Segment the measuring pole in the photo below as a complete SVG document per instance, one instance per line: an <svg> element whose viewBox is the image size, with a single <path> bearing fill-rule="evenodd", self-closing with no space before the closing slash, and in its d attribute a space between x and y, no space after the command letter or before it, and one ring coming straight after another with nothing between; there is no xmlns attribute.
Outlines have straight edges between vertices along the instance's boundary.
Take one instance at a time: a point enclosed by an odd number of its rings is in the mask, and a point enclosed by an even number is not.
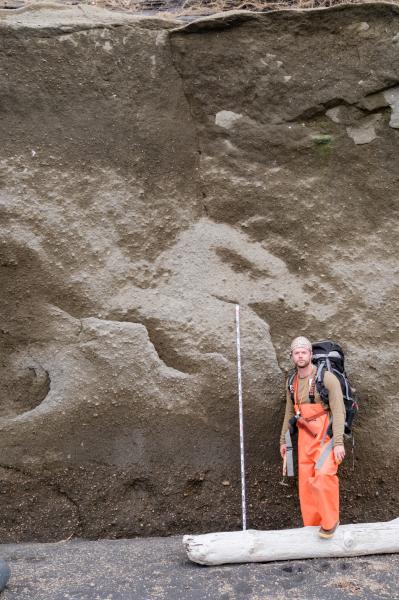
<svg viewBox="0 0 399 600"><path fill-rule="evenodd" d="M239 422L240 444L241 481L242 509L242 528L245 532L247 528L246 519L246 505L245 482L245 473L244 450L244 433L243 410L242 378L241 375L241 361L240 338L240 306L236 303L236 335L237 357L238 390L239 406Z"/></svg>

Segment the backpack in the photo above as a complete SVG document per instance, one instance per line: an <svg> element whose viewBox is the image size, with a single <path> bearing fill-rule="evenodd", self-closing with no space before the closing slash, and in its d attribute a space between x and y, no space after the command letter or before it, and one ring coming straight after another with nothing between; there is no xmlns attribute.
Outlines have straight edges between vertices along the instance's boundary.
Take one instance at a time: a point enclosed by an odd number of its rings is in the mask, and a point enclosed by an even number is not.
<svg viewBox="0 0 399 600"><path fill-rule="evenodd" d="M345 436L352 436L352 423L358 411L358 405L354 395L354 391L349 382L345 372L345 358L343 350L339 344L330 340L324 340L312 344L313 354L312 362L317 366L315 381L316 389L324 403L328 405L328 391L324 384L324 375L327 370L333 373L339 380L341 386L346 413L345 424ZM291 397L294 403L293 390L293 383L296 372L296 370L289 376L288 383L288 387ZM314 403L314 387L309 394L310 401Z"/></svg>

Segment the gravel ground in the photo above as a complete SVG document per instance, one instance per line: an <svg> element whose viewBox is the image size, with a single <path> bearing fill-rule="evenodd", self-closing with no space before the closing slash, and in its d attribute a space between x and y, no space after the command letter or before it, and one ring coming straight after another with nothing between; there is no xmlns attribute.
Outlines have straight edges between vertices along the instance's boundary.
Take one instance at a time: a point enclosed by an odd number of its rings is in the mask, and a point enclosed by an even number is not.
<svg viewBox="0 0 399 600"><path fill-rule="evenodd" d="M153 600L243 600L337 600L355 598L366 600L399 600L399 555L385 555L343 559L323 559L214 567L201 567L188 561L179 536L166 538L139 538L127 540L71 541L48 544L24 544L0 546L0 556L10 564L12 574L8 587L0 596L1 600Z"/></svg>

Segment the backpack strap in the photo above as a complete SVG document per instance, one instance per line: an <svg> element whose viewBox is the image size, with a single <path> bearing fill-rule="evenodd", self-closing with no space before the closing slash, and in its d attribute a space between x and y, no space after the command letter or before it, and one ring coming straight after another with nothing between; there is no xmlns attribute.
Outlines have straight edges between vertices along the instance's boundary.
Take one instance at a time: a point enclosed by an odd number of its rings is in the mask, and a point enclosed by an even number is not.
<svg viewBox="0 0 399 600"><path fill-rule="evenodd" d="M295 370L291 372L288 378L287 387L288 391L290 394L291 400L294 405L295 403L295 398L294 385L294 381L296 374L296 370Z"/></svg>
<svg viewBox="0 0 399 600"><path fill-rule="evenodd" d="M295 383L295 379L297 376L297 371L295 370L289 375L287 385L288 391L289 391L292 403L295 405L295 389L294 385ZM315 392L317 384L317 376L314 378L312 378L311 383L309 390L309 397L310 403L315 403Z"/></svg>
<svg viewBox="0 0 399 600"><path fill-rule="evenodd" d="M315 403L315 394L316 382L316 378L312 378L311 383L309 390L309 397L310 403Z"/></svg>
<svg viewBox="0 0 399 600"><path fill-rule="evenodd" d="M328 366L323 360L318 366L315 378L315 382L316 388L323 402L328 405L329 404L328 397L328 391L324 384L324 373L328 370Z"/></svg>

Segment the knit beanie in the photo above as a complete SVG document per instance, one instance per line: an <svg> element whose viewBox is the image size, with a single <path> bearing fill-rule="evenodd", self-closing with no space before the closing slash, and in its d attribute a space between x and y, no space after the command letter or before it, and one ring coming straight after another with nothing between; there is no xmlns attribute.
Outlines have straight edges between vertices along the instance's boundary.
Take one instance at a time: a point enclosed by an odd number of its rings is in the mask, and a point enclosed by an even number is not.
<svg viewBox="0 0 399 600"><path fill-rule="evenodd" d="M295 338L292 342L290 348L292 353L296 348L305 348L311 351L312 353L312 344L309 339L303 336L300 336Z"/></svg>

